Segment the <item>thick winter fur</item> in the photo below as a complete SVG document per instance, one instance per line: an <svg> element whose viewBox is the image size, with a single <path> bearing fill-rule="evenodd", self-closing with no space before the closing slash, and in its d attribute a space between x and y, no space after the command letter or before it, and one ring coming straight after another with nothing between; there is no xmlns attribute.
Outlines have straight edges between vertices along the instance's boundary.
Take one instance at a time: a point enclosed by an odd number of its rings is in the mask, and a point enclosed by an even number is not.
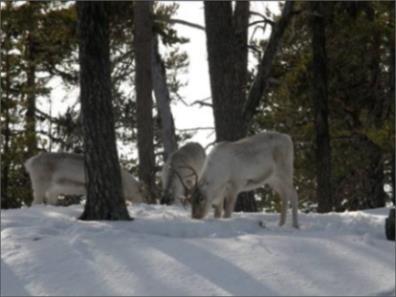
<svg viewBox="0 0 396 297"><path fill-rule="evenodd" d="M175 202L181 202L184 204L187 200L189 191L195 186L205 160L206 154L204 148L199 143L191 142L185 145L170 155L162 170L161 178L162 178L163 195L161 201L164 204L171 204Z"/></svg>
<svg viewBox="0 0 396 297"><path fill-rule="evenodd" d="M252 190L267 184L278 193L282 200L282 208L280 218L280 225L285 224L288 202L292 204L293 226L298 227L297 209L298 205L298 196L293 184L293 162L294 156L292 139L288 135L275 132L262 132L262 133L233 142L223 142L216 145L206 159L198 185L192 196L192 217L199 219L204 217L212 206L215 210L215 217L221 217L224 205L225 212L223 217L230 217L235 205L237 196L240 192Z"/></svg>
<svg viewBox="0 0 396 297"><path fill-rule="evenodd" d="M66 153L48 153L44 152L32 157L25 162L25 167L30 176L34 197L33 204L40 204L45 202L49 204L56 205L57 201L59 195L86 195L86 185L84 169L84 161L82 155ZM146 200L146 193L143 186L131 175L125 170L121 168L121 173L124 198L132 202L142 202Z"/></svg>

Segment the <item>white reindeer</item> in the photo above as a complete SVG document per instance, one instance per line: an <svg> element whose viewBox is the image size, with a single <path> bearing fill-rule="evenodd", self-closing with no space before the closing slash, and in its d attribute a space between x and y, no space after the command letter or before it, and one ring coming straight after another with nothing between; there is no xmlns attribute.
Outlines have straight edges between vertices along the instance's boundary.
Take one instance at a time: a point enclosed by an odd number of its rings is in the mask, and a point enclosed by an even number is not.
<svg viewBox="0 0 396 297"><path fill-rule="evenodd" d="M233 142L222 142L216 145L206 159L198 185L194 190L192 196L192 217L198 219L205 217L212 206L215 211L215 218L221 217L224 206L225 211L224 217L230 217L235 205L237 196L240 192L252 190L267 184L281 196L282 206L279 225L285 225L288 204L289 200L292 206L293 226L298 228L297 210L298 206L298 197L293 185L293 162L294 156L292 139L288 135L274 132L262 132L262 133Z"/></svg>
<svg viewBox="0 0 396 297"><path fill-rule="evenodd" d="M49 204L56 205L57 201L59 195L86 195L86 185L83 155L67 153L51 153L43 152L30 158L25 163L25 167L30 176L32 184L34 200L32 204L39 204L45 201ZM147 195L144 186L140 183L130 174L125 169L121 169L123 191L125 199L136 203L146 201Z"/></svg>
<svg viewBox="0 0 396 297"><path fill-rule="evenodd" d="M189 142L170 155L167 161L164 165L161 174L163 191L163 195L161 199L161 204L173 204L175 201L180 202L184 205L189 199L189 192L196 184L197 176L195 175L201 172L205 159L206 155L204 148L199 143L193 142Z"/></svg>

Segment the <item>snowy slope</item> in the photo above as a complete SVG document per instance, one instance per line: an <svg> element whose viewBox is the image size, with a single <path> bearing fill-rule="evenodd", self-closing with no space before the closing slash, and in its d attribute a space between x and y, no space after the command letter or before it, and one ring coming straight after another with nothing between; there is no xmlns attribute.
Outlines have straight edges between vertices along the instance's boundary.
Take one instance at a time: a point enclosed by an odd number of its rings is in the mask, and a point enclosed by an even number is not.
<svg viewBox="0 0 396 297"><path fill-rule="evenodd" d="M387 209L379 209L363 212L352 212L340 214L300 214L301 230L296 230L288 226L281 228L277 226L278 214L234 214L232 219L198 221L190 219L188 211L181 208L141 204L129 208L130 214L136 218L134 222L83 222L76 219L82 211L82 206L60 207L43 206L13 210L1 210L1 295L162 295L367 295L395 295L395 245L384 238L384 221ZM258 221L264 221L266 228L261 227Z"/></svg>

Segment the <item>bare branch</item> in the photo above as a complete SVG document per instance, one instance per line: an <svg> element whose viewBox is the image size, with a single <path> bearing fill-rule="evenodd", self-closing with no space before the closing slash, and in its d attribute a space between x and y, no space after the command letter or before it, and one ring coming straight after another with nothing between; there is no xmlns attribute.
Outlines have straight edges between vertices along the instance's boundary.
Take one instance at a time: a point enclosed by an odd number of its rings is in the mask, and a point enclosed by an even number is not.
<svg viewBox="0 0 396 297"><path fill-rule="evenodd" d="M36 107L35 110L36 116L39 118L49 120L51 122L58 124L60 123L59 119L55 117L51 116L48 114L42 111Z"/></svg>
<svg viewBox="0 0 396 297"><path fill-rule="evenodd" d="M267 22L266 24L265 22L264 26L257 26L254 28L250 38L248 44L252 44L253 42L254 37L256 33L259 30L257 29L262 29L263 33L266 31ZM260 60L261 58L261 54L260 55ZM259 52L261 53L261 51Z"/></svg>
<svg viewBox="0 0 396 297"><path fill-rule="evenodd" d="M181 132L195 131L206 130L213 130L216 128L212 127L193 127L195 128L191 128L177 129L177 130Z"/></svg>
<svg viewBox="0 0 396 297"><path fill-rule="evenodd" d="M257 53L261 57L262 52L260 51L258 46L250 45L246 46L248 47L248 49L252 50L252 51Z"/></svg>
<svg viewBox="0 0 396 297"><path fill-rule="evenodd" d="M36 130L36 133L47 136L48 137L53 141L56 143L58 143L62 145L66 146L67 144L64 140L58 137L56 137L52 135L47 131L43 130Z"/></svg>
<svg viewBox="0 0 396 297"><path fill-rule="evenodd" d="M179 19L169 19L169 23L174 24L178 24L191 27L197 29L204 31L205 31L205 27L201 25L187 21Z"/></svg>
<svg viewBox="0 0 396 297"><path fill-rule="evenodd" d="M268 24L270 24L272 27L274 24L274 22L267 19L263 20L255 21L253 22L248 24L249 27L252 26L263 23Z"/></svg>
<svg viewBox="0 0 396 297"><path fill-rule="evenodd" d="M258 16L264 19L267 19L265 18L267 17L262 14L258 12L254 11L250 11L250 15Z"/></svg>
<svg viewBox="0 0 396 297"><path fill-rule="evenodd" d="M191 103L187 103L184 99L179 96L178 97L178 98L185 106L190 107L194 105L200 105L201 107L204 106L210 107L214 106L210 103L204 102L211 100L211 97L209 97L202 99L195 100Z"/></svg>
<svg viewBox="0 0 396 297"><path fill-rule="evenodd" d="M191 106L196 105L200 105L200 107L205 106L209 107L213 107L214 106L210 103L205 102L204 100L196 100L190 104L188 105Z"/></svg>
<svg viewBox="0 0 396 297"><path fill-rule="evenodd" d="M264 15L260 13L254 11L250 11L251 16L252 15L257 16L263 19L263 21L264 21L269 24L273 26L274 24L275 26L275 22L269 19ZM250 27L250 24L249 25Z"/></svg>

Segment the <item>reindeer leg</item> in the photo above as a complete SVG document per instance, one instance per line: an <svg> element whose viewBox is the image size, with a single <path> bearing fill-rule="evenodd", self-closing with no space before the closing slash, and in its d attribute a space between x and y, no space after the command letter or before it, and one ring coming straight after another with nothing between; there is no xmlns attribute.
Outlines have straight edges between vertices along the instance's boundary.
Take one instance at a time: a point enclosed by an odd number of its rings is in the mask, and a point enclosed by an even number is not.
<svg viewBox="0 0 396 297"><path fill-rule="evenodd" d="M33 205L42 204L44 203L45 193L45 191L43 191L35 189L33 192L33 199L32 203Z"/></svg>
<svg viewBox="0 0 396 297"><path fill-rule="evenodd" d="M291 203L292 207L292 213L293 227L297 228L297 229L299 228L298 217L298 195L296 191L293 186L290 186L289 190L288 191L288 198Z"/></svg>
<svg viewBox="0 0 396 297"><path fill-rule="evenodd" d="M32 204L35 205L39 204L43 204L45 199L45 194L47 189L47 185L45 181L32 181L33 191L33 200Z"/></svg>
<svg viewBox="0 0 396 297"><path fill-rule="evenodd" d="M48 190L46 194L47 202L48 204L53 205L57 205L58 197L59 193L55 191L51 190Z"/></svg>
<svg viewBox="0 0 396 297"><path fill-rule="evenodd" d="M230 218L235 207L237 197L238 196L233 193L229 193L226 198L224 218Z"/></svg>
<svg viewBox="0 0 396 297"><path fill-rule="evenodd" d="M224 205L223 207L224 202L221 202L220 204L213 206L214 208L214 217L217 218L221 218L223 211L223 209Z"/></svg>
<svg viewBox="0 0 396 297"><path fill-rule="evenodd" d="M279 226L283 226L285 224L286 220L288 205L288 199L287 192L280 183L276 182L272 182L269 184L272 189L279 195L282 202L280 217Z"/></svg>

